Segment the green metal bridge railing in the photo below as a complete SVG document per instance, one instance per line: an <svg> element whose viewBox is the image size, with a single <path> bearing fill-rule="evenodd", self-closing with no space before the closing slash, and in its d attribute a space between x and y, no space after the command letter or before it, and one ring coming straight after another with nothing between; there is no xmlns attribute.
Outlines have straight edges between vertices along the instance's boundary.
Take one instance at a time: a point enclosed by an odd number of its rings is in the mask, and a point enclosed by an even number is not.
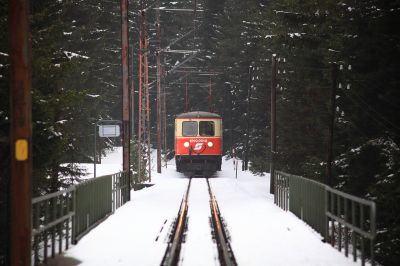
<svg viewBox="0 0 400 266"><path fill-rule="evenodd" d="M35 265L39 265L40 261L46 262L50 252L52 257L55 257L56 248L60 254L63 249L63 241L64 239L64 248L68 249L69 245L69 241L72 229L71 223L75 213L73 206L73 200L76 187L74 186L66 190L53 193L32 199L32 235L33 241L32 245L33 253L33 261Z"/></svg>
<svg viewBox="0 0 400 266"><path fill-rule="evenodd" d="M78 240L112 213L130 199L130 188L129 184L130 180L129 172L121 172L116 174L103 176L85 181L77 185L72 186L65 190L38 197L32 200L32 255L34 264L38 265L42 262L46 263L49 256L54 257L57 250L59 254L68 249L70 244L76 244Z"/></svg>
<svg viewBox="0 0 400 266"><path fill-rule="evenodd" d="M375 265L374 254L374 240L376 236L376 206L373 201L367 200L345 193L313 180L307 179L303 177L276 171L274 176L275 188L274 202L280 207L285 210L289 210L302 220L308 224L323 236L325 240L330 242L332 246L336 246L341 252L343 247L347 258L349 251L349 247L351 247L354 261L357 261L357 250L361 251L361 264L365 265L366 258L368 257L372 265ZM368 242L369 244L369 249L365 249Z"/></svg>

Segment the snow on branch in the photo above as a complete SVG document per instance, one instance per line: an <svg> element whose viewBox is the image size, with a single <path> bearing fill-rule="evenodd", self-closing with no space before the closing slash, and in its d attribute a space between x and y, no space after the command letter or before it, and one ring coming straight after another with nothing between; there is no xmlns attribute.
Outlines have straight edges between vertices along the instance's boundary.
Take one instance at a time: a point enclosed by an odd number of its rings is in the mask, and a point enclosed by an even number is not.
<svg viewBox="0 0 400 266"><path fill-rule="evenodd" d="M76 57L85 59L89 59L89 57L87 56L81 55L73 52L67 51L65 51L63 52L66 57L71 60L72 58Z"/></svg>

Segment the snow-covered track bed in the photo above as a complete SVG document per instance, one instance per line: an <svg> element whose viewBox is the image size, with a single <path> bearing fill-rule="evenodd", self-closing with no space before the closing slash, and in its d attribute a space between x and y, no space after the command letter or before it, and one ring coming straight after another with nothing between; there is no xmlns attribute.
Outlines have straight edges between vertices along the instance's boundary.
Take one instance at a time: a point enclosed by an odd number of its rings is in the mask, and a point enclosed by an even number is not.
<svg viewBox="0 0 400 266"><path fill-rule="evenodd" d="M237 265L231 248L229 242L228 234L225 228L225 225L221 216L216 199L212 192L208 179L204 178L190 178L189 184L181 202L181 206L171 232L170 240L163 258L161 265L220 265L226 266Z"/></svg>

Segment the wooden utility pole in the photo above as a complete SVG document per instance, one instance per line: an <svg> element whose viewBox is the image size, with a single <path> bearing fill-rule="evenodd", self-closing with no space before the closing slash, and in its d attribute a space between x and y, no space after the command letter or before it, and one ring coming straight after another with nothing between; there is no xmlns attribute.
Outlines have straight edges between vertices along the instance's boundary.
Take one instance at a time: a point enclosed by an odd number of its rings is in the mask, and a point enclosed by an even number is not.
<svg viewBox="0 0 400 266"><path fill-rule="evenodd" d="M193 17L193 50L196 50L196 28L197 12L197 0L194 0Z"/></svg>
<svg viewBox="0 0 400 266"><path fill-rule="evenodd" d="M143 1L140 1L141 9L140 14L139 45L139 68L138 73L139 77L138 82L138 128L137 138L138 136L137 151L138 155L137 170L138 179L140 179L143 171L142 160L142 154L143 150L142 146L142 142L143 118L143 62L143 57L144 41L143 34L144 20Z"/></svg>
<svg viewBox="0 0 400 266"><path fill-rule="evenodd" d="M121 48L122 56L121 54L122 62L122 97L123 95L122 104L123 132L122 136L123 142L123 171L127 171L130 172L130 114L129 110L130 106L129 83L129 66L128 62L129 54L128 46L129 48L128 39L128 0L120 0L121 18L121 41L122 50ZM128 186L130 183L128 181Z"/></svg>
<svg viewBox="0 0 400 266"><path fill-rule="evenodd" d="M213 112L212 103L212 88L211 75L209 78L209 91L208 100L209 108L209 112Z"/></svg>
<svg viewBox="0 0 400 266"><path fill-rule="evenodd" d="M162 132L163 141L163 145L165 164L166 169L167 167L167 128L166 109L166 90L165 86L166 85L162 86L162 119L163 123L162 127L163 133ZM162 66L161 69L162 77L164 77L164 72Z"/></svg>
<svg viewBox="0 0 400 266"><path fill-rule="evenodd" d="M9 0L8 4L9 8L9 12L8 21L9 25L10 65L10 135L11 157L11 165L10 212L11 216L10 223L11 230L10 241L10 264L14 266L18 265L31 266L31 220L32 174L32 146L31 141L32 137L31 87L31 48L29 36L29 26L28 22L29 10L29 1L25 0Z"/></svg>
<svg viewBox="0 0 400 266"><path fill-rule="evenodd" d="M246 133L245 146L245 150L244 161L242 169L243 170L248 171L249 151L250 123L250 103L252 87L252 82L253 70L254 66L250 64L249 69L249 73L248 71L249 77L248 90L246 106Z"/></svg>
<svg viewBox="0 0 400 266"><path fill-rule="evenodd" d="M274 194L275 190L274 189L275 164L276 158L276 94L277 80L276 82L277 76L277 71L276 56L272 54L271 63L271 152L270 175L270 194Z"/></svg>
<svg viewBox="0 0 400 266"><path fill-rule="evenodd" d="M135 103L134 84L134 64L133 66L134 59L133 61L134 55L134 45L132 45L132 55L131 53L132 62L131 69L132 67L131 84L130 105L131 115L131 120L130 118L131 126L131 138L134 139L135 139Z"/></svg>
<svg viewBox="0 0 400 266"><path fill-rule="evenodd" d="M189 102L188 87L188 82L187 78L189 74L186 74L185 79L185 112L188 112L189 110Z"/></svg>
<svg viewBox="0 0 400 266"><path fill-rule="evenodd" d="M161 47L160 24L160 0L157 0L156 19L156 25L157 49L156 53L157 65L157 173L161 173L161 119L162 121L161 112L161 64L160 60L161 54Z"/></svg>
<svg viewBox="0 0 400 266"><path fill-rule="evenodd" d="M336 64L332 64L331 74L332 78L331 97L331 107L329 128L328 139L327 153L326 174L326 184L330 186L332 186L333 182L332 174L332 170L333 148L333 137L335 121L336 101L337 78L338 72L338 67Z"/></svg>

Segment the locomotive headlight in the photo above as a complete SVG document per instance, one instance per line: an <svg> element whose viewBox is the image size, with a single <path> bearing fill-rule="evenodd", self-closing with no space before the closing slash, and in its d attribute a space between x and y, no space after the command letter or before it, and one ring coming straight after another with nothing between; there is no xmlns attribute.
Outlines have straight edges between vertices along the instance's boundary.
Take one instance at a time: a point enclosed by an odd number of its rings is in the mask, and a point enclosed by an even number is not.
<svg viewBox="0 0 400 266"><path fill-rule="evenodd" d="M185 148L188 148L190 144L188 143L190 142L184 142L184 144L183 144Z"/></svg>
<svg viewBox="0 0 400 266"><path fill-rule="evenodd" d="M210 148L213 147L214 144L212 142L208 142L207 144L209 148L210 146Z"/></svg>

